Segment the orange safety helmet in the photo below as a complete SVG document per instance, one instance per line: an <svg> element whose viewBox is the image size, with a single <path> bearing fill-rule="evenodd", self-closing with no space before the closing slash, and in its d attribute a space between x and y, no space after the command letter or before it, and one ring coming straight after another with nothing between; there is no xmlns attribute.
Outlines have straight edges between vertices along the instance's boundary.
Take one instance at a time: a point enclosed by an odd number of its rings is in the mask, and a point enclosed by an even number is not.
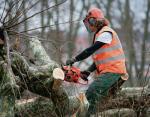
<svg viewBox="0 0 150 117"><path fill-rule="evenodd" d="M102 19L104 18L104 14L103 13L100 9L96 8L92 8L88 11L87 16L89 18Z"/></svg>
<svg viewBox="0 0 150 117"><path fill-rule="evenodd" d="M91 8L88 12L85 19L83 21L85 26L89 32L94 32L98 30L96 29L100 27L107 26L109 24L108 20L105 18L103 13L102 10L101 10L97 8Z"/></svg>

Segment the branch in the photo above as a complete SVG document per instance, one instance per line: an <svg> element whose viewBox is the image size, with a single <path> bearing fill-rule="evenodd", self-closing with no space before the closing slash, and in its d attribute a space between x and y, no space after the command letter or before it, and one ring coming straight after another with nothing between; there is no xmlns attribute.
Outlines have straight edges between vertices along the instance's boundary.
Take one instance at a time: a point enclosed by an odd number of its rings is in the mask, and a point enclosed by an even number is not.
<svg viewBox="0 0 150 117"><path fill-rule="evenodd" d="M12 19L12 20L5 22L5 24L9 23L7 24L12 23L10 24L17 23L15 22L19 20L18 19L22 17L24 13L25 14L26 13L40 2L40 0L38 0L38 1L29 7L20 12L19 9L17 10L19 13L20 14L16 14L18 15L13 18Z"/></svg>
<svg viewBox="0 0 150 117"><path fill-rule="evenodd" d="M34 28L24 31L19 32L19 33L23 33L35 30L43 28L47 28L58 25L70 23L74 23L75 21L75 23L81 21L80 18L79 20L69 21L64 22L50 25L46 26L43 26Z"/></svg>
<svg viewBox="0 0 150 117"><path fill-rule="evenodd" d="M29 17L28 17L25 19L16 24L6 27L8 29L9 29L18 25L31 18L37 15L50 9L54 7L56 7L66 2L68 0L64 0L64 1L60 3L47 8L41 11L34 14Z"/></svg>
<svg viewBox="0 0 150 117"><path fill-rule="evenodd" d="M2 23L2 20L5 9L6 5L6 0L5 1L3 11L0 18L0 22Z"/></svg>
<svg viewBox="0 0 150 117"><path fill-rule="evenodd" d="M12 5L8 10L3 20L3 25L5 23L5 19L6 19L8 15L14 7L17 3L18 5L18 2L21 0L18 0L13 4Z"/></svg>

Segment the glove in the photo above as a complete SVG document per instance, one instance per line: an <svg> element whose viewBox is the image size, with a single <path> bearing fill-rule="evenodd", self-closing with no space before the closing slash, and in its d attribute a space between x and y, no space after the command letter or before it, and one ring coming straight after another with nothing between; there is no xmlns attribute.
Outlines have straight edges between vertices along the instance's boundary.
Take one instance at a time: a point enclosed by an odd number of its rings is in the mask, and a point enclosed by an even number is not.
<svg viewBox="0 0 150 117"><path fill-rule="evenodd" d="M90 74L90 72L88 71L81 71L81 77L84 81L88 81L88 77Z"/></svg>
<svg viewBox="0 0 150 117"><path fill-rule="evenodd" d="M66 61L66 65L71 65L75 63L77 61L75 60L77 59L73 58L71 59L70 59Z"/></svg>

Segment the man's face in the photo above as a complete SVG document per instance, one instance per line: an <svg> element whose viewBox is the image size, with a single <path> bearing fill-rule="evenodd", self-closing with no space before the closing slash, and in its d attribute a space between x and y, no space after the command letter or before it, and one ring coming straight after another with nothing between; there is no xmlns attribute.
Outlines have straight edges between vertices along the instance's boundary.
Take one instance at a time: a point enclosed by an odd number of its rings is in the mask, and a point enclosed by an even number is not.
<svg viewBox="0 0 150 117"><path fill-rule="evenodd" d="M96 32L97 28L95 26L91 26L90 24L90 28L92 32Z"/></svg>

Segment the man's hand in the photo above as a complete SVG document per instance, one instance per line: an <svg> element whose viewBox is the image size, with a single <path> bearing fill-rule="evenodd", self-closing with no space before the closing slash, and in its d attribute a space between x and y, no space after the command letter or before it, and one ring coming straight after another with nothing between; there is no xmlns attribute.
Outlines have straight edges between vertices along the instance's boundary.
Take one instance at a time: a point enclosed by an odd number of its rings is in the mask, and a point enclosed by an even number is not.
<svg viewBox="0 0 150 117"><path fill-rule="evenodd" d="M88 76L90 75L90 71L81 71L81 77L84 81L88 81Z"/></svg>
<svg viewBox="0 0 150 117"><path fill-rule="evenodd" d="M75 63L77 61L75 60L77 59L73 58L71 59L70 59L66 61L66 65L71 65Z"/></svg>

